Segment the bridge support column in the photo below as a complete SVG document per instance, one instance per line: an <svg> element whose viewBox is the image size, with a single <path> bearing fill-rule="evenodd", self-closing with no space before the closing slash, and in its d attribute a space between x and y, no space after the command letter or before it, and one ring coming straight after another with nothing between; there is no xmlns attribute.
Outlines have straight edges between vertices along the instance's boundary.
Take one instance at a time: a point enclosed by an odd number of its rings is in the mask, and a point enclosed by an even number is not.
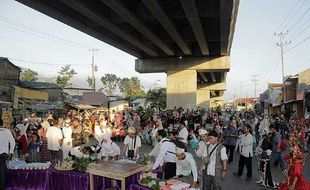
<svg viewBox="0 0 310 190"><path fill-rule="evenodd" d="M205 108L209 108L210 106L210 90L206 89L208 90L204 89L198 89L197 92L197 106Z"/></svg>
<svg viewBox="0 0 310 190"><path fill-rule="evenodd" d="M197 74L196 70L183 70L181 71L167 71L167 108L172 108L175 106L180 107L181 105L184 109L189 108L195 108L196 106L196 101L197 79Z"/></svg>

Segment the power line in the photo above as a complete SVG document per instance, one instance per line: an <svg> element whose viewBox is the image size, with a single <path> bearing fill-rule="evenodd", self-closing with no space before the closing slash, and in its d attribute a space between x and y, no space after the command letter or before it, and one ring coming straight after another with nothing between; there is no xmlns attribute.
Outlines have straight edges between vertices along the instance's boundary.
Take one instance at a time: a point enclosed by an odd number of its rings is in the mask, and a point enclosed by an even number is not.
<svg viewBox="0 0 310 190"><path fill-rule="evenodd" d="M79 52L67 50L65 49L52 47L46 46L44 46L40 44L29 42L25 41L10 37L6 36L0 34L0 38L1 37L5 39L14 41L22 43L29 45L35 46L37 47L41 47L54 50L58 51L62 51L62 52L64 51L70 53L81 55L81 54L88 55L85 53Z"/></svg>
<svg viewBox="0 0 310 190"><path fill-rule="evenodd" d="M294 39L294 38L299 36L303 33L310 27L310 23L309 20L305 20L305 22L303 22L297 30L290 36L289 37L290 39ZM305 24L306 24L308 23L308 25L306 25L306 27L303 28L303 26L305 26Z"/></svg>
<svg viewBox="0 0 310 190"><path fill-rule="evenodd" d="M0 19L5 22L15 25L15 26L23 28L35 33L36 33L53 38L57 40L62 41L68 43L72 45L78 46L89 49L92 47L86 46L86 45L74 42L61 38L51 34L43 32L39 30L35 29L23 24L11 19L1 16L0 15Z"/></svg>
<svg viewBox="0 0 310 190"><path fill-rule="evenodd" d="M287 27L291 22L292 21L293 21L295 17L299 12L299 11L307 1L307 0L302 1L304 2L301 1L297 2L295 6L293 9L292 8L292 13L294 8L295 9L295 7L297 7L298 3L301 2L302 2L299 7L300 8L297 8L294 14L291 18L290 16L290 19L287 23L287 24L282 27L281 30L286 29L284 28L288 28ZM286 16L289 17L291 12L291 10L290 13ZM277 29L276 31L278 31Z"/></svg>
<svg viewBox="0 0 310 190"><path fill-rule="evenodd" d="M74 47L78 47L76 46L71 44L71 45L67 43L60 41L55 40L45 36L40 35L35 33L31 33L31 32L20 29L12 26L0 23L0 25L13 29L17 31L32 35L37 37L49 40L55 42L63 44L69 46Z"/></svg>
<svg viewBox="0 0 310 190"><path fill-rule="evenodd" d="M307 37L292 47L286 50L285 52L288 52L292 50L300 45L310 39L310 36Z"/></svg>
<svg viewBox="0 0 310 190"><path fill-rule="evenodd" d="M310 6L306 11L302 13L302 15L296 20L298 21L294 23L293 26L292 25L290 29L292 30L302 19L309 11L310 10Z"/></svg>
<svg viewBox="0 0 310 190"><path fill-rule="evenodd" d="M28 60L19 59L10 57L6 57L10 60L22 62L25 62L38 64L51 65L55 65L53 66L60 65L58 66L65 65L70 65L81 66L88 65L88 66L91 64L67 64L69 63L63 64L54 63L46 62L40 62Z"/></svg>

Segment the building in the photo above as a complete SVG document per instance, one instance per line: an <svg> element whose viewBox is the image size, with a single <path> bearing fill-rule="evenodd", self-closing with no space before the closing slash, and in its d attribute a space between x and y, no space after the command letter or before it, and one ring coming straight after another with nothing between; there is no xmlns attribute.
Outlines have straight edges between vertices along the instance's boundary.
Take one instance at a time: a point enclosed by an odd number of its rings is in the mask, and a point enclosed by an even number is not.
<svg viewBox="0 0 310 190"><path fill-rule="evenodd" d="M50 102L57 101L62 101L63 98L62 93L62 88L58 85L54 83L40 82L21 81L20 81L19 84L20 87L30 89L36 90L43 91L47 92L48 96L48 101L52 101Z"/></svg>
<svg viewBox="0 0 310 190"><path fill-rule="evenodd" d="M108 105L109 111L115 110L116 112L125 110L129 108L129 104L127 100L123 99L118 99L116 100L112 100L108 102Z"/></svg>
<svg viewBox="0 0 310 190"><path fill-rule="evenodd" d="M238 110L236 111L247 110L253 110L255 107L255 102L256 102L255 98L240 98L236 100L233 103L234 107Z"/></svg>
<svg viewBox="0 0 310 190"><path fill-rule="evenodd" d="M298 118L303 117L308 114L305 112L309 112L309 107L306 103L309 101L308 98L310 90L310 68L307 69L293 76L287 76L285 79L285 98L284 107L286 112L286 116L289 117L296 117Z"/></svg>
<svg viewBox="0 0 310 190"><path fill-rule="evenodd" d="M269 83L268 88L264 93L260 95L261 106L266 114L285 114L286 118L293 117L310 117L310 68L309 68L297 74L292 76L292 75L285 77L285 93L283 99L283 85L279 84Z"/></svg>
<svg viewBox="0 0 310 190"><path fill-rule="evenodd" d="M2 104L8 103L12 103L13 101L13 96L14 86L17 86L19 83L19 78L21 70L20 68L16 66L6 58L0 56L0 101L4 103Z"/></svg>
<svg viewBox="0 0 310 190"><path fill-rule="evenodd" d="M84 92L82 96L81 97L81 101L83 104L87 104L92 106L99 107L108 108L108 104L109 100L107 96L104 93L100 92Z"/></svg>
<svg viewBox="0 0 310 190"><path fill-rule="evenodd" d="M150 108L152 103L150 102L146 102L146 99L144 98L140 98L138 99L137 99L131 102L131 103L133 110L135 110L139 108L140 107L145 108L143 109L147 108Z"/></svg>

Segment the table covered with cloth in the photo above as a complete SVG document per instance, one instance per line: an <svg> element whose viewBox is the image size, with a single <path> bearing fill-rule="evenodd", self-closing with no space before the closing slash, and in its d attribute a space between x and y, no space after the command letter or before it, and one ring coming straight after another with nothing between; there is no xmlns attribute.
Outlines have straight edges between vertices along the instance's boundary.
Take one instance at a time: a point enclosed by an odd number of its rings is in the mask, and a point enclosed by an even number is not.
<svg viewBox="0 0 310 190"><path fill-rule="evenodd" d="M52 168L45 170L6 170L5 177L5 189L8 190L53 190L57 189L66 190L85 190L89 189L89 174L81 172L73 171L58 171ZM96 190L103 190L112 187L112 179L96 176L94 176L94 186ZM132 184L136 184L139 178L140 174L138 173L133 175L126 178L126 186L130 186ZM118 181L117 185L117 189L120 189L120 184Z"/></svg>

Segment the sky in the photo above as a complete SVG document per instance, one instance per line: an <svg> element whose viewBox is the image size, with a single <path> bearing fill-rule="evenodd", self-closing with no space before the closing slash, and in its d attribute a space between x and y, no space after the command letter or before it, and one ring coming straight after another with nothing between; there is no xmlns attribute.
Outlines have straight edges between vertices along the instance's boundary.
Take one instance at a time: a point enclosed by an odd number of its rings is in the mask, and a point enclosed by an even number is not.
<svg viewBox="0 0 310 190"><path fill-rule="evenodd" d="M95 62L98 67L96 74L97 84L100 88L100 77L107 73L113 73L120 77L127 77L138 76L146 90L153 87L166 87L166 73L140 74L134 70L135 57L132 56L64 24L13 0L0 0L0 56L9 58L11 62L23 68L29 68L38 72L41 80L55 77L62 66L70 63L78 74L72 80L75 85L82 87L87 87L86 78L91 75L91 55L90 48L99 49L95 54ZM254 97L254 84L252 75L258 75L256 97L265 90L268 82L274 82L281 83L282 75L280 57L280 48L276 45L280 38L273 33L288 32L283 38L288 44L284 46L284 67L285 75L294 75L310 67L310 0L240 0L240 2L231 53L231 69L227 76L227 83L225 95L225 102L241 97Z"/></svg>

